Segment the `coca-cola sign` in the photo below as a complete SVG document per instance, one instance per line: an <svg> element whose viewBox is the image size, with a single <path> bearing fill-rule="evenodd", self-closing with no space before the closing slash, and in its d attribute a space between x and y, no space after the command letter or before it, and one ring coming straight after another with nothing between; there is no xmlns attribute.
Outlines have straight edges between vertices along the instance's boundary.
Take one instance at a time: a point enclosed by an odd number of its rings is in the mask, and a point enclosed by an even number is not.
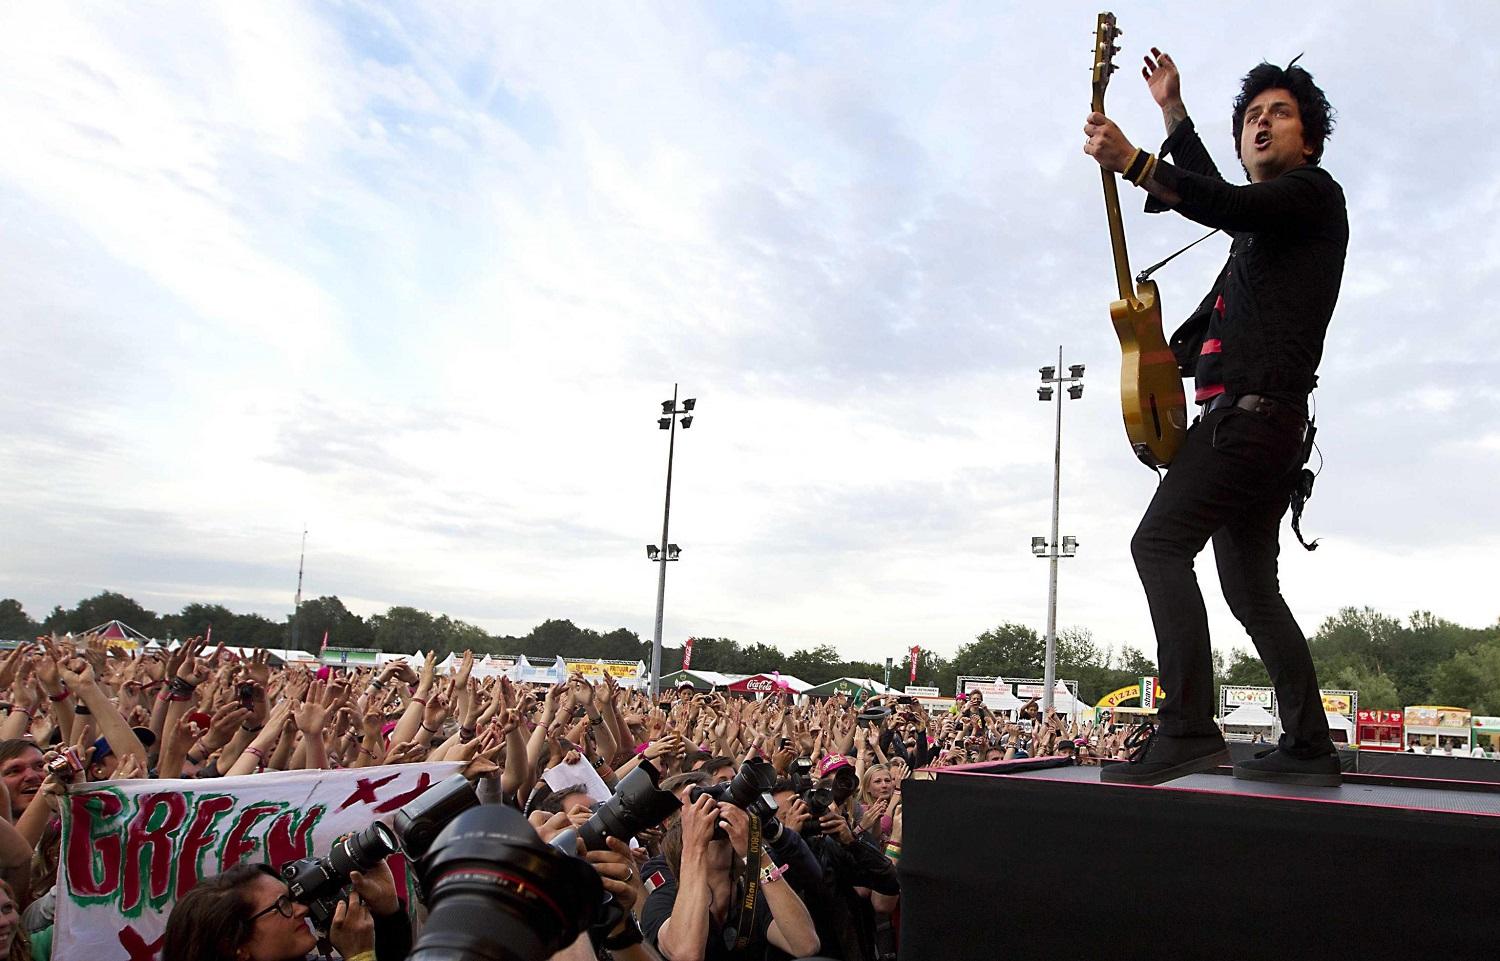
<svg viewBox="0 0 1500 961"><path fill-rule="evenodd" d="M769 692L775 689L773 680L762 678L755 678L747 681L745 685L745 690L753 692Z"/></svg>

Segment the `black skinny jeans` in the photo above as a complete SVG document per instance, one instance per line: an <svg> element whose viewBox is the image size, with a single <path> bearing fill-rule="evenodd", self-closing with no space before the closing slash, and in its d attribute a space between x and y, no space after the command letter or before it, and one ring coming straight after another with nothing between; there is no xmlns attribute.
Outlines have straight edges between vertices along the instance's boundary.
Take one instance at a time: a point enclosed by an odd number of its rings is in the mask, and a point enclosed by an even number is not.
<svg viewBox="0 0 1500 961"><path fill-rule="evenodd" d="M1216 734L1214 682L1206 611L1194 572L1194 560L1211 537L1223 592L1230 609L1250 635L1276 689L1284 733L1280 745L1294 755L1311 756L1331 752L1332 744L1306 639L1280 593L1277 570L1280 525L1300 470L1303 429L1302 416L1281 404L1267 414L1224 406L1195 422L1132 539L1132 553L1146 593L1158 641L1158 661L1165 697L1159 706L1158 721L1163 735L1186 736Z"/></svg>

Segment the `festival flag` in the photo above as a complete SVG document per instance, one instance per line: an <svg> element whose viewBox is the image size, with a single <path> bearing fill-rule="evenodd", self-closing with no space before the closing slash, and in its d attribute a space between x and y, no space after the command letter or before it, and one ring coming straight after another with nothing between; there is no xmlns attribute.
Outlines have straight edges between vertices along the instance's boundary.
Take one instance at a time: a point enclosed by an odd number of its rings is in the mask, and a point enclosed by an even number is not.
<svg viewBox="0 0 1500 961"><path fill-rule="evenodd" d="M694 638L690 636L686 641L682 666L682 670L688 670L691 666Z"/></svg>
<svg viewBox="0 0 1500 961"><path fill-rule="evenodd" d="M329 637L329 631L326 629L323 635L322 642L320 649L320 654L325 653L328 645Z"/></svg>
<svg viewBox="0 0 1500 961"><path fill-rule="evenodd" d="M204 639L205 645L212 644L212 626L211 624L207 626Z"/></svg>
<svg viewBox="0 0 1500 961"><path fill-rule="evenodd" d="M920 650L920 646L913 646L910 650L910 683L915 683L917 678L917 669Z"/></svg>

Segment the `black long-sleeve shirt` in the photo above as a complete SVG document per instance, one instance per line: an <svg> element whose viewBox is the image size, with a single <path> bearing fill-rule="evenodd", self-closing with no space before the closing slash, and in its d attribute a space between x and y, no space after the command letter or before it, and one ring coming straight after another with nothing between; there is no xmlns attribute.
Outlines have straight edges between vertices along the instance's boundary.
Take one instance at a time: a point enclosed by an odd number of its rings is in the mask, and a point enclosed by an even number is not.
<svg viewBox="0 0 1500 961"><path fill-rule="evenodd" d="M1159 161L1152 179L1181 198L1169 209L1206 226L1221 228L1234 237L1229 258L1213 289L1171 339L1171 346L1184 375L1194 372L1214 306L1222 294L1224 309L1214 331L1222 342L1224 387L1231 394L1263 393L1302 405L1315 384L1326 331L1338 297L1348 240L1348 223L1343 191L1323 168L1306 163L1265 182L1237 186L1224 182L1189 118L1172 130L1160 151L1175 162ZM1152 197L1145 209L1154 213L1169 208Z"/></svg>

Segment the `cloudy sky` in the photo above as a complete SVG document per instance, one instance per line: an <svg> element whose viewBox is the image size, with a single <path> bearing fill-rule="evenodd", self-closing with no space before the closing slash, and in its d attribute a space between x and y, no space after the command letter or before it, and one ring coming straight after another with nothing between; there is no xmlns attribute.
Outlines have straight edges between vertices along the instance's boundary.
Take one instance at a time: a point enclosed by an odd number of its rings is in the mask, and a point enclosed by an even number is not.
<svg viewBox="0 0 1500 961"><path fill-rule="evenodd" d="M786 4L266 3L5 4L0 16L0 320L6 384L0 394L0 589L37 615L108 587L164 611L196 599L283 617L292 603L302 522L309 526L306 591L337 594L362 614L405 603L516 633L552 616L651 635L657 573L643 549L659 537L667 440L654 421L674 382L699 401L694 428L678 437L671 538L685 549L669 574L666 638L714 634L877 659L917 642L946 652L1003 619L1045 625L1047 569L1028 549L1049 521L1053 411L1035 400L1036 368L1056 358L1088 364L1086 393L1064 409L1063 528L1083 545L1063 569L1059 618L1111 644L1154 645L1127 543L1156 479L1130 457L1114 397L1119 351L1106 312L1115 295L1096 167L1081 152L1095 8L1069 4ZM1500 463L1500 328L1490 313L1500 279L1496 126L1483 113L1500 76L1485 5L1245 4L1204 18L1198 4L1117 3L1128 65L1154 43L1177 58L1188 104L1223 170L1235 170L1227 111L1241 73L1261 58L1284 62L1299 51L1340 112L1324 163L1346 189L1353 237L1316 397L1325 467L1303 526L1325 544L1310 556L1285 538L1282 583L1307 630L1346 604L1402 615L1420 607L1477 627L1497 620L1492 560L1500 550L1494 479ZM1196 305L1227 250L1215 237L1159 275L1170 325ZM1200 233L1172 216L1146 217L1127 187L1127 229L1137 265L1156 260ZM1109 110L1138 144L1159 142L1160 117L1132 67L1110 87ZM1216 645L1245 644L1210 582Z"/></svg>

